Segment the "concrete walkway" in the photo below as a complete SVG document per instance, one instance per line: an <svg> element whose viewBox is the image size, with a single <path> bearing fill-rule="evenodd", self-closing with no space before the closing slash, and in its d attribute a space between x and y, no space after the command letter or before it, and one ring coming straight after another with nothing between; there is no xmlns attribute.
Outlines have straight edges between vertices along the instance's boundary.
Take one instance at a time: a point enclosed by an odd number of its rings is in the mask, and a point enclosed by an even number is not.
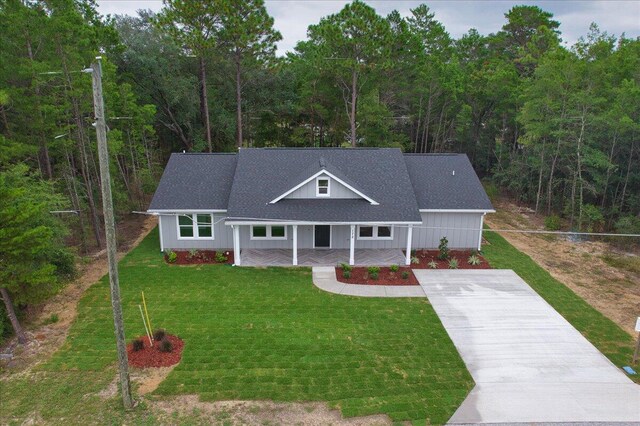
<svg viewBox="0 0 640 426"><path fill-rule="evenodd" d="M367 297L426 297L424 292L421 286L393 286L348 284L342 283L337 280L335 271L335 267L312 267L312 279L315 286L327 292L344 295Z"/></svg>
<svg viewBox="0 0 640 426"><path fill-rule="evenodd" d="M476 386L452 417L449 423L519 423L622 422L633 423L640 422L640 386L635 384L603 355L517 275L511 270L438 271L414 270L415 274L475 380Z"/></svg>

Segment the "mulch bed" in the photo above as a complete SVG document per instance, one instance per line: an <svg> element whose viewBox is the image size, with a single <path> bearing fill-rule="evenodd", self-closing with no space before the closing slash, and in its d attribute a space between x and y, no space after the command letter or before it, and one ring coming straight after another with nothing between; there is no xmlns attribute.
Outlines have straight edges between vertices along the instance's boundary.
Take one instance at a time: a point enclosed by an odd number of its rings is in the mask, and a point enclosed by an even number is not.
<svg viewBox="0 0 640 426"><path fill-rule="evenodd" d="M139 337L144 343L144 349L134 352L132 343L127 345L127 352L129 365L137 368L158 367L165 367L174 365L180 361L184 343L181 339L176 336L168 334L164 337L172 343L173 347L172 352L160 352L160 342L155 341L153 347L150 346L150 342L147 336Z"/></svg>
<svg viewBox="0 0 640 426"><path fill-rule="evenodd" d="M377 280L370 278L367 267L353 267L351 271L351 275L349 279L343 277L343 271L341 267L336 267L336 272L337 280L344 283L360 285L387 285L391 286L412 285L419 285L418 281L409 267L402 267L396 272L392 272L389 267L381 267L380 269L379 276ZM410 276L406 279L402 278L403 271L408 271Z"/></svg>
<svg viewBox="0 0 640 426"><path fill-rule="evenodd" d="M189 251L173 250L177 256L177 260L171 264L183 265L206 264L234 264L234 255L233 251L225 251L221 252L228 258L226 262L216 262L215 257L217 252L212 250L199 250L192 256ZM169 263L168 259L168 255L165 254L164 258L167 263Z"/></svg>
<svg viewBox="0 0 640 426"><path fill-rule="evenodd" d="M439 250L419 250L415 253L415 257L421 262L418 264L412 264L411 267L415 269L432 269L428 264L433 260L437 265L437 269L449 269L449 260L439 260L438 258ZM458 269L492 269L491 267L485 258L479 254L477 254L481 261L480 265L469 265L468 260L472 253L473 252L469 250L449 250L449 258L456 258L458 261Z"/></svg>

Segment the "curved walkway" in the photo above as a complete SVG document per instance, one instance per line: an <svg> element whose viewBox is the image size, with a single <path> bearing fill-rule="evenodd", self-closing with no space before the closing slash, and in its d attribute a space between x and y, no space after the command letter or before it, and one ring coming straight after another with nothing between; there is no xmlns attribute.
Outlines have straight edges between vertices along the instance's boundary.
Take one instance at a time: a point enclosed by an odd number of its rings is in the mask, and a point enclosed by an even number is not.
<svg viewBox="0 0 640 426"><path fill-rule="evenodd" d="M410 286L397 286L369 285L349 284L338 282L335 271L335 267L312 267L312 279L315 286L327 292L343 295L367 297L426 297L425 293L420 285Z"/></svg>

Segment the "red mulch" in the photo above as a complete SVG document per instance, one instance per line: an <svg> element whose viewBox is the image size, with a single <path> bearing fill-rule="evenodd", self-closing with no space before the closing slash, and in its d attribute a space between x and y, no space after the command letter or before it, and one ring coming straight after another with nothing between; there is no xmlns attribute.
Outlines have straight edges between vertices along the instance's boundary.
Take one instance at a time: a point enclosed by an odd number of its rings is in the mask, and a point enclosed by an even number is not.
<svg viewBox="0 0 640 426"><path fill-rule="evenodd" d="M184 343L181 339L176 336L167 334L166 337L172 344L173 348L171 352L160 352L160 342L155 341L153 347L150 346L148 336L139 337L144 343L144 348L139 351L133 351L132 343L127 345L127 350L129 365L135 367L141 368L152 367L166 367L176 364L180 361Z"/></svg>
<svg viewBox="0 0 640 426"><path fill-rule="evenodd" d="M411 267L417 269L431 269L428 264L433 260L438 265L436 269L449 269L449 260L439 260L438 258L439 250L418 250L415 255L421 263L417 264L412 264ZM468 263L468 259L471 255L472 251L468 250L449 250L449 258L456 258L458 261L458 269L492 269L486 259L479 254L477 254L481 261L480 265L471 265Z"/></svg>
<svg viewBox="0 0 640 426"><path fill-rule="evenodd" d="M172 264L182 265L205 264L223 264L215 261L216 251L210 250L198 250L197 253L193 256L187 251L172 250L177 254L177 260ZM233 251L224 251L222 252L227 258L226 264L234 264L234 255ZM165 253L164 259L168 264L168 257Z"/></svg>
<svg viewBox="0 0 640 426"><path fill-rule="evenodd" d="M343 277L343 272L341 267L336 267L336 271L337 281L350 284L371 285L419 285L418 281L409 267L402 267L396 272L391 272L390 267L381 267L380 270L378 280L370 279L367 267L353 267L351 271L351 276L347 279ZM403 280L402 275L403 271L409 271L409 277Z"/></svg>

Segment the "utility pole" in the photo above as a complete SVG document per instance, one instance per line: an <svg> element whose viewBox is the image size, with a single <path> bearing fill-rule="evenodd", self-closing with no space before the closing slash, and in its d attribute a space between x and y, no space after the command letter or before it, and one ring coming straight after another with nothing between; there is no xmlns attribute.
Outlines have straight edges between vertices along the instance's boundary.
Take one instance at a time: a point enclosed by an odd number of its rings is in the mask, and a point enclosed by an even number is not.
<svg viewBox="0 0 640 426"><path fill-rule="evenodd" d="M102 90L101 59L98 55L88 71L92 73L94 107L95 113L98 152L105 226L106 246L109 270L109 277L118 359L118 366L124 409L131 409L133 405L128 368L128 361L121 303L117 262L116 239L110 176L106 129L106 122L104 112L104 104Z"/></svg>

